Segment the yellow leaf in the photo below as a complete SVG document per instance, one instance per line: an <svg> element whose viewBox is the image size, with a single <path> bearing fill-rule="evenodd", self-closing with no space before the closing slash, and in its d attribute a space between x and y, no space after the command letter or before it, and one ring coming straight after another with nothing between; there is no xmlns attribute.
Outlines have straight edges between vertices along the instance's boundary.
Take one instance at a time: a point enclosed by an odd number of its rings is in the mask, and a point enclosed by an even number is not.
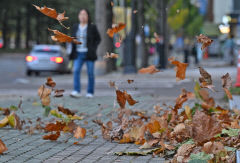
<svg viewBox="0 0 240 163"><path fill-rule="evenodd" d="M187 104L185 107L185 112L189 120L190 119L191 121L192 118L191 113L191 109Z"/></svg>

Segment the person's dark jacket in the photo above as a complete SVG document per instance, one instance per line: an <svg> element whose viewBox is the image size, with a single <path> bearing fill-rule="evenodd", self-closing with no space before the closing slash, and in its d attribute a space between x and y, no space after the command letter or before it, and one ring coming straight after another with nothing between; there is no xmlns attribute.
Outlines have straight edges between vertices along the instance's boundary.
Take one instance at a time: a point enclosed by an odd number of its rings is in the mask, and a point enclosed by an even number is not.
<svg viewBox="0 0 240 163"><path fill-rule="evenodd" d="M96 61L95 60L97 59L97 55L96 53L97 47L99 44L101 40L100 35L97 29L96 25L89 23L87 29L87 45L88 51L86 56L86 60ZM72 51L69 58L72 60L77 58L77 49L76 44L72 43ZM76 37L77 32L78 30L79 24L74 24L72 28L72 37Z"/></svg>

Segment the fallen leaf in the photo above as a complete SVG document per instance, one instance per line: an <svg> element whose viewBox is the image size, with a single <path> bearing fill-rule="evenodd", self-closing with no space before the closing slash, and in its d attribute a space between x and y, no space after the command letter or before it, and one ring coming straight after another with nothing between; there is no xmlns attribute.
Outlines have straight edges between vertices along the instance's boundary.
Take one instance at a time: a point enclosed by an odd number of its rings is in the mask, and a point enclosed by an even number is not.
<svg viewBox="0 0 240 163"><path fill-rule="evenodd" d="M56 35L52 36L51 35L51 39L54 41L62 43L67 43L65 42L71 43L71 42L75 44L82 44L81 42L77 41L77 39L73 37L71 37L58 31L59 30L53 30L49 28L47 29L50 31L51 31Z"/></svg>
<svg viewBox="0 0 240 163"><path fill-rule="evenodd" d="M81 138L83 139L85 137L86 133L86 129L84 128L80 128L82 127L78 126L75 131L74 133L74 137L78 139Z"/></svg>
<svg viewBox="0 0 240 163"><path fill-rule="evenodd" d="M224 146L221 142L210 142L212 141L208 142L203 145L203 149L202 149L205 153L209 154L210 153L216 154L222 151L225 151Z"/></svg>
<svg viewBox="0 0 240 163"><path fill-rule="evenodd" d="M161 71L159 70L154 66L156 65L152 65L146 68L141 68L138 72L138 73L143 74L153 74Z"/></svg>
<svg viewBox="0 0 240 163"><path fill-rule="evenodd" d="M122 30L126 27L126 24L122 23L118 23L120 24L113 25L113 27L108 29L107 32L107 33L109 36L109 37L113 38L114 34L115 34Z"/></svg>
<svg viewBox="0 0 240 163"><path fill-rule="evenodd" d="M6 151L8 150L8 149L1 139L0 140L0 154L1 154Z"/></svg>
<svg viewBox="0 0 240 163"><path fill-rule="evenodd" d="M59 138L60 134L60 133L58 130L57 132L53 134L45 135L43 137L44 140L48 140L55 141Z"/></svg>
<svg viewBox="0 0 240 163"><path fill-rule="evenodd" d="M62 97L64 92L66 91L62 89L58 90L57 88L55 91L54 89L54 94L55 92L54 97Z"/></svg>
<svg viewBox="0 0 240 163"><path fill-rule="evenodd" d="M200 36L196 36L197 40L197 42L202 43L201 51L202 49L203 51L206 47L211 45L213 41L213 40L202 34L198 35Z"/></svg>
<svg viewBox="0 0 240 163"><path fill-rule="evenodd" d="M206 114L204 112L197 110L196 111L193 117L192 122L192 129L191 133L193 134L192 136L195 141L199 143L202 143L207 141L211 139L216 135L220 133L222 129L220 123L216 118Z"/></svg>
<svg viewBox="0 0 240 163"><path fill-rule="evenodd" d="M70 110L70 109L62 107L63 106L58 106L58 111L59 111L67 115L71 115L73 116L76 114Z"/></svg>
<svg viewBox="0 0 240 163"><path fill-rule="evenodd" d="M173 56L172 58L167 59L172 63L170 64L172 64L176 66L175 68L176 74L176 80L178 81L183 80L185 79L186 69L188 65L187 63L183 63L176 60L175 59Z"/></svg>

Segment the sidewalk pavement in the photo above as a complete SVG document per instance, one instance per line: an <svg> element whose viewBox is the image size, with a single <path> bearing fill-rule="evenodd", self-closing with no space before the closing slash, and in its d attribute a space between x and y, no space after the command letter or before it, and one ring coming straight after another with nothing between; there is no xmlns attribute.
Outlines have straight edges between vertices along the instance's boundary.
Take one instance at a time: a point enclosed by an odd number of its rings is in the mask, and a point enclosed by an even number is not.
<svg viewBox="0 0 240 163"><path fill-rule="evenodd" d="M138 146L134 144L120 144L106 141L102 138L100 127L90 121L97 118L105 122L110 119L108 114L113 110L117 110L114 107L114 97L96 97L92 99L88 99L84 97L77 99L68 97L64 97L61 99L55 99L53 105L57 104L61 104L74 110L78 110L79 112L87 114L84 120L82 120L80 125L88 130L93 130L93 135L87 130L87 136L77 146L72 144L77 140L74 138L70 138L66 135L62 135L57 141L53 142L41 139L43 134L36 133L32 135L28 135L21 131L14 130L10 128L4 128L0 129L0 137L6 145L8 149L3 155L0 155L0 162L16 163L27 162L31 163L44 162L48 163L61 162L71 163L76 162L83 162L89 163L94 162L98 163L119 162L131 162L135 163L148 162L164 162L164 158L154 158L150 155L146 156L117 156L113 153L127 150L128 151L139 151ZM39 117L42 117L42 121L46 121L51 118L43 118L44 109L39 106L34 106L32 102L41 102L36 98L24 98L23 101L22 107L25 113L24 114L19 111L17 113L21 119L27 120L28 118L34 121ZM136 97L138 96L132 96L140 102L133 107L140 110L147 110L151 113L153 110L153 105L162 101L161 99L148 96ZM0 99L1 107L7 107L11 105L17 105L20 99L12 99L6 100ZM168 100L163 102L169 104L172 102ZM88 124L83 122L88 120ZM2 120L4 116L0 116ZM69 141L65 143L66 139Z"/></svg>

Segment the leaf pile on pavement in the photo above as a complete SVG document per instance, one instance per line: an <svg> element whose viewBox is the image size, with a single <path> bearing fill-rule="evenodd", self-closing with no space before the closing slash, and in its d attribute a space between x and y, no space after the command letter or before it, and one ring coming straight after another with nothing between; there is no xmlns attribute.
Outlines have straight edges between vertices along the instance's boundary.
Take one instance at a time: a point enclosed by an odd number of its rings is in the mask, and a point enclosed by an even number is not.
<svg viewBox="0 0 240 163"><path fill-rule="evenodd" d="M240 115L230 110L217 106L214 99L210 96L208 91L213 87L211 76L207 71L200 67L200 75L199 82L195 82L194 93L183 89L181 93L177 98L174 106L164 106L167 108L165 109L159 106L154 106L155 112L149 115L144 112L135 111L126 107L126 100L130 105L134 105L136 102L132 103L128 100L133 98L124 91L116 90L116 99L120 107L116 112L116 114L111 120L104 124L99 118L92 121L101 127L102 135L104 139L121 143L135 143L142 150L134 152L126 152L128 151L117 152L114 154L121 155L146 155L151 153L155 156L159 156L164 157L173 163L182 162L235 162L235 151L240 148L240 124L239 126ZM221 77L222 83L222 88L228 95L229 99L231 99L231 93L228 91L231 86L231 79L228 73ZM191 100L195 100L195 105L191 107L185 103ZM114 82L114 87L116 87Z"/></svg>

